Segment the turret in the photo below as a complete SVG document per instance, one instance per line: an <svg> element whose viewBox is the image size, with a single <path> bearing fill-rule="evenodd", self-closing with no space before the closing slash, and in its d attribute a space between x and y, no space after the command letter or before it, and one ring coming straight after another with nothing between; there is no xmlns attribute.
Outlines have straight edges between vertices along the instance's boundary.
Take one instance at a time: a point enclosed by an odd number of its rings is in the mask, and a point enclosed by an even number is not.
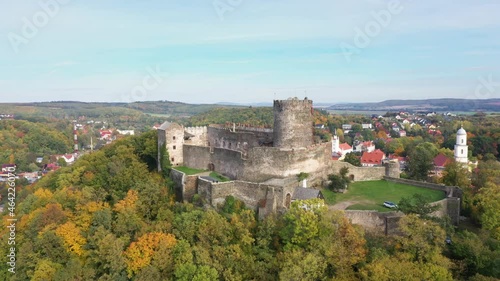
<svg viewBox="0 0 500 281"><path fill-rule="evenodd" d="M312 100L305 99L301 100L294 98L293 99L283 100L274 100L274 146L282 148L292 148L307 147L313 144L313 129L312 106Z"/></svg>

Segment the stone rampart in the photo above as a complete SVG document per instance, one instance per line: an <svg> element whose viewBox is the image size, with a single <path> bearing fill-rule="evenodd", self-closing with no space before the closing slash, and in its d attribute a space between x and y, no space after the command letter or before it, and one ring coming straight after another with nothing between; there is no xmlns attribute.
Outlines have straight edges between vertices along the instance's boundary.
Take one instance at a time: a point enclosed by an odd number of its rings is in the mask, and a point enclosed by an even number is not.
<svg viewBox="0 0 500 281"><path fill-rule="evenodd" d="M459 189L458 187L441 185L442 184L437 184L425 182L406 179L388 177L384 177L385 180L397 183L406 184L425 188L442 191L445 192L446 197L453 197L458 192L454 189Z"/></svg>
<svg viewBox="0 0 500 281"><path fill-rule="evenodd" d="M243 201L247 207L257 210L260 201L267 198L266 197L269 188L279 188L271 186L262 184L240 181L234 181L232 182L216 183L212 183L211 204L215 207L220 204L224 204L226 196L232 196L239 200Z"/></svg>
<svg viewBox="0 0 500 281"><path fill-rule="evenodd" d="M174 189L176 200L182 202L191 201L193 197L197 192L198 176L194 175L188 175L176 169L171 169L170 177L174 183Z"/></svg>
<svg viewBox="0 0 500 281"><path fill-rule="evenodd" d="M380 233L385 233L386 229L386 217L395 215L393 212L389 213L382 213L375 211L365 211L347 210L344 211L345 215L351 222L353 224L361 225L366 230L375 232Z"/></svg>
<svg viewBox="0 0 500 281"><path fill-rule="evenodd" d="M284 149L273 147L257 147L250 150L246 156L245 166L243 175L239 179L248 181L261 182L273 178L279 178L292 177L302 172L312 174L308 181L312 186L315 179L315 174L327 167L330 160L330 148L329 143L324 143L310 146L306 148L294 149Z"/></svg>
<svg viewBox="0 0 500 281"><path fill-rule="evenodd" d="M183 165L192 168L205 170L209 168L208 166L211 162L211 153L209 147L201 146L184 145L183 150L183 156L184 161Z"/></svg>
<svg viewBox="0 0 500 281"><path fill-rule="evenodd" d="M338 161L330 161L330 173L338 174L341 168L345 167L349 168L349 175L352 181L362 181L379 180L383 179L386 173L385 167L358 167L346 162Z"/></svg>

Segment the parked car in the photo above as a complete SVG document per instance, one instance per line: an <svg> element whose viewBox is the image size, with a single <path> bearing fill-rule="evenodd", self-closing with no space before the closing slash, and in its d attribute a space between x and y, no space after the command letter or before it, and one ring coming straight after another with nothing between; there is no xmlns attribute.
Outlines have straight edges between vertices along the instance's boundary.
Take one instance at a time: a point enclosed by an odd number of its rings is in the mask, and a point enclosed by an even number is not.
<svg viewBox="0 0 500 281"><path fill-rule="evenodd" d="M446 244L451 245L452 243L451 237L447 236L445 240Z"/></svg>
<svg viewBox="0 0 500 281"><path fill-rule="evenodd" d="M384 208L385 207L393 209L398 207L397 206L395 203L389 201L385 201L383 204Z"/></svg>

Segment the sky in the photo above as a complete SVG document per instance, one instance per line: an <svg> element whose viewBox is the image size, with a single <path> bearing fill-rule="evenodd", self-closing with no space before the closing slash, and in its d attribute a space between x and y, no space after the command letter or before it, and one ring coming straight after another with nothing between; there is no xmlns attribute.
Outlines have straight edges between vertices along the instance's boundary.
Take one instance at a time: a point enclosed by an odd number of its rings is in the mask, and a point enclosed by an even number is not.
<svg viewBox="0 0 500 281"><path fill-rule="evenodd" d="M500 1L496 0L412 0L188 0L176 1L154 0L46 0L24 1L0 0L0 102L73 101L96 102L125 102L165 100L198 103L232 102L239 103L268 102L295 96L325 103L374 102L392 99L465 98L500 98Z"/></svg>

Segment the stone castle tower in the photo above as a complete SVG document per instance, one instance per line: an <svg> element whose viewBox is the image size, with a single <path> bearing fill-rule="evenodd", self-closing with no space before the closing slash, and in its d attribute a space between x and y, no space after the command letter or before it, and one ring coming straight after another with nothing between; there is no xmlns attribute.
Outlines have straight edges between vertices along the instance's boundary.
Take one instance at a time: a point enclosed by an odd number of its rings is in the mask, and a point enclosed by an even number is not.
<svg viewBox="0 0 500 281"><path fill-rule="evenodd" d="M287 148L291 148L308 147L314 143L313 134L312 101L307 99L301 100L294 98L293 99L283 100L274 100L274 134L273 139L274 143L274 147Z"/></svg>
<svg viewBox="0 0 500 281"><path fill-rule="evenodd" d="M467 138L467 134L465 130L462 127L458 130L456 138L456 143L454 149L454 157L456 161L457 162L461 163L468 164L468 151Z"/></svg>

